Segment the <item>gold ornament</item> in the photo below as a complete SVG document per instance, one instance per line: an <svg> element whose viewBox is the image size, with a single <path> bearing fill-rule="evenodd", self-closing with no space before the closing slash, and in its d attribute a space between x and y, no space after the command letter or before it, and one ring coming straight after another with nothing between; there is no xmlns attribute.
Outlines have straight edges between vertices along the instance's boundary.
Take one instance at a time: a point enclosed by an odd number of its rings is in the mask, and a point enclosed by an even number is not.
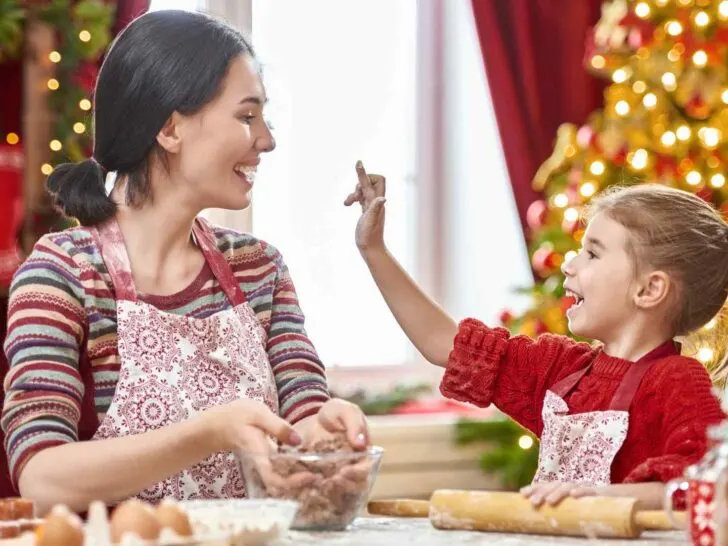
<svg viewBox="0 0 728 546"><path fill-rule="evenodd" d="M524 320L519 329L517 334L528 336L528 337L535 338L537 334L536 327L536 320L530 318L525 320Z"/></svg>
<svg viewBox="0 0 728 546"><path fill-rule="evenodd" d="M601 16L599 21L594 28L594 43L600 49L605 49L616 50L622 48L625 44L628 33L627 29L620 23L628 13L628 6L626 0L616 0L612 2L604 2L601 7Z"/></svg>
<svg viewBox="0 0 728 546"><path fill-rule="evenodd" d="M604 129L598 135L597 140L605 156L609 159L613 159L626 145L625 133L619 126L617 123L608 123Z"/></svg>
<svg viewBox="0 0 728 546"><path fill-rule="evenodd" d="M551 156L540 166L533 179L532 188L538 192L543 190L547 182L555 173L559 172L565 168L576 147L576 128L574 124L564 123L558 128L555 146Z"/></svg>

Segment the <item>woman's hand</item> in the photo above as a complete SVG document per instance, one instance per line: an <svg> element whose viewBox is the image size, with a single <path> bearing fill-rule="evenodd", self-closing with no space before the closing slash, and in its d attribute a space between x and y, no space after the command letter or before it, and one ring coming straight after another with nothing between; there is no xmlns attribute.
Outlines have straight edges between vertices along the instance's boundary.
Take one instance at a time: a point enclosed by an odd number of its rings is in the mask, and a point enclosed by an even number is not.
<svg viewBox="0 0 728 546"><path fill-rule="evenodd" d="M308 472L298 472L285 477L280 476L274 469L269 456L278 450L271 438L276 438L281 444L296 445L301 443L301 437L290 424L274 413L263 403L250 400L238 400L211 409L202 414L201 418L206 421L204 426L208 427L215 451L240 451L259 455L253 460L261 480L269 489L279 491L295 491L314 482L316 477Z"/></svg>
<svg viewBox="0 0 728 546"><path fill-rule="evenodd" d="M209 409L200 416L209 435L213 451L244 451L254 453L268 453L274 451L275 447L270 438L274 438L284 444L297 445L301 443L301 438L291 425L274 413L263 403L251 400L237 400Z"/></svg>
<svg viewBox="0 0 728 546"><path fill-rule="evenodd" d="M521 489L521 493L530 500L534 506L539 506L545 502L550 505L556 505L567 497L578 498L597 495L598 491L595 487L582 484L558 482L545 482L543 483L535 483Z"/></svg>
<svg viewBox="0 0 728 546"><path fill-rule="evenodd" d="M363 452L370 444L370 436L365 415L357 405L340 399L332 399L323 405L308 427L304 437L304 444L309 445L326 438L335 433L343 433L354 450ZM344 491L353 492L360 492L366 490L371 472L372 462L367 457L363 457L349 465L343 466L336 475L329 478Z"/></svg>
<svg viewBox="0 0 728 546"><path fill-rule="evenodd" d="M304 441L306 445L327 437L334 433L343 432L346 436L348 442L354 449L360 451L366 449L370 443L368 426L366 418L360 408L356 405L341 399L332 399L325 403L320 409L316 416L313 416L304 433Z"/></svg>
<svg viewBox="0 0 728 546"><path fill-rule="evenodd" d="M379 250L384 248L384 240L385 208L386 180L383 176L374 174L367 174L362 163L358 160L356 167L358 182L354 192L347 197L344 204L350 206L358 202L361 206L362 214L356 226L355 237L357 246L362 253L372 250Z"/></svg>

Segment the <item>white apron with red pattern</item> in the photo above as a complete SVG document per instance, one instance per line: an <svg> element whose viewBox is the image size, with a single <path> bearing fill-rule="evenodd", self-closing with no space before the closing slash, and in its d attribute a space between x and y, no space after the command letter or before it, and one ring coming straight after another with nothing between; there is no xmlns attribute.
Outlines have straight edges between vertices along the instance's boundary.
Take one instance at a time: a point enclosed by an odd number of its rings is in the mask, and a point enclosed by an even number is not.
<svg viewBox="0 0 728 546"><path fill-rule="evenodd" d="M113 400L93 439L101 439L138 434L192 418L207 409L239 399L250 399L264 402L273 412L278 413L278 398L276 385L266 351L267 335L235 279L231 268L217 247L210 226L199 218L192 227L195 240L233 307L203 319L167 313L137 299L128 256L117 221L113 220L96 229L103 259L112 279L117 301L117 326L120 373ZM164 499L225 498L245 496L244 482L233 454L227 452L213 454L197 464L141 492L138 497L153 502Z"/></svg>
<svg viewBox="0 0 728 546"><path fill-rule="evenodd" d="M629 407L643 377L656 360L678 352L674 343L670 341L655 349L630 366L621 381L607 411L593 411L569 416L569 409L564 399L587 373L591 366L568 376L547 391L542 412L543 428L539 456L539 467L533 482L567 482L595 486L602 486L611 483L611 468L613 460L626 439L629 421Z"/></svg>

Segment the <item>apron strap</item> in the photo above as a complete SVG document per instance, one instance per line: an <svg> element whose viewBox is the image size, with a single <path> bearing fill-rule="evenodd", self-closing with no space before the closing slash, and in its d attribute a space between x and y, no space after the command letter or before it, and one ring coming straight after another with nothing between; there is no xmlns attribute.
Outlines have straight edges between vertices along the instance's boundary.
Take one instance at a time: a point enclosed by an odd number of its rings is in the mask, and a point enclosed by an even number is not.
<svg viewBox="0 0 728 546"><path fill-rule="evenodd" d="M241 305L247 301L246 295L235 278L231 267L224 255L217 246L213 230L209 224L202 217L197 217L193 225L193 232L209 266L214 274L232 305L235 306Z"/></svg>
<svg viewBox="0 0 728 546"><path fill-rule="evenodd" d="M115 218L111 219L92 229L92 233L96 236L101 252L103 261L110 275L115 294L117 300L137 301L137 294L131 271L131 266L121 230Z"/></svg>
<svg viewBox="0 0 728 546"><path fill-rule="evenodd" d="M137 301L138 297L131 271L131 265L122 234L117 219L113 218L93 229L97 237L103 260L112 280L117 300ZM235 279L231 268L224 255L217 247L212 229L205 221L198 217L193 224L193 233L204 256L214 275L217 279L231 304L235 307L246 302L247 298Z"/></svg>
<svg viewBox="0 0 728 546"><path fill-rule="evenodd" d="M564 399L568 394L578 383L591 368L591 363L588 366L571 374L558 382L549 390L561 398Z"/></svg>
<svg viewBox="0 0 728 546"><path fill-rule="evenodd" d="M680 354L679 344L669 340L630 365L611 401L609 409L627 411L644 375L657 360L669 356ZM571 374L554 385L550 390L561 398L565 398L591 368L591 364L586 367Z"/></svg>
<svg viewBox="0 0 728 546"><path fill-rule="evenodd" d="M679 345L672 340L667 341L644 356L630 366L621 381L613 397L609 407L610 410L623 411L629 411L633 399L639 387L644 376L657 361L663 358L680 354Z"/></svg>

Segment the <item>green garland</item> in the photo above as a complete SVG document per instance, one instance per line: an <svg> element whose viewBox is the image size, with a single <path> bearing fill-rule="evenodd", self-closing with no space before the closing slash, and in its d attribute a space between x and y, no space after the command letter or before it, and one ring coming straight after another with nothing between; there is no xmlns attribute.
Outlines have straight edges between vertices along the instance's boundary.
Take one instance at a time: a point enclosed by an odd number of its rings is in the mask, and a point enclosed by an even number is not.
<svg viewBox="0 0 728 546"><path fill-rule="evenodd" d="M41 167L44 174L51 174L54 165L69 161L76 162L87 158L92 149L92 133L91 102L98 61L110 41L115 7L100 0L42 0L36 1L0 0L0 62L16 58L21 54L26 26L29 21L37 20L47 23L56 35L55 51L48 52L50 61L55 64L54 77L45 83L51 91L49 97L49 108L53 115L52 137L48 144L52 152L50 162ZM24 246L31 244L45 233L64 229L76 224L75 220L64 217L50 205L47 199L42 199L31 212L25 228Z"/></svg>
<svg viewBox="0 0 728 546"><path fill-rule="evenodd" d="M14 58L18 55L23 39L23 28L26 11L25 7L15 0L0 0L0 62Z"/></svg>
<svg viewBox="0 0 728 546"><path fill-rule="evenodd" d="M50 53L50 60L56 64L54 77L46 83L52 91L50 95L50 108L54 115L53 136L49 145L52 151L51 165L67 161L78 161L87 157L91 147L91 131L90 101L94 83L95 69L89 69L84 77L84 69L97 61L109 43L115 7L98 0L51 0L34 2L13 0L0 0L0 61L17 57L21 50L26 22L33 20L45 21L55 32L57 37L56 49ZM50 173L50 165L44 165L44 174Z"/></svg>
<svg viewBox="0 0 728 546"><path fill-rule="evenodd" d="M359 406L365 415L386 415L391 414L396 410L408 403L418 400L431 391L431 386L425 383L413 385L397 385L390 391L369 395L365 389L359 389L349 394L341 395L331 392L332 396L338 398L342 398Z"/></svg>
<svg viewBox="0 0 728 546"><path fill-rule="evenodd" d="M510 419L481 420L462 420L456 424L456 442L461 445L476 443L487 443L489 447L480 458L480 468L486 472L496 474L507 489L518 489L531 483L538 466L539 443L535 436Z"/></svg>

